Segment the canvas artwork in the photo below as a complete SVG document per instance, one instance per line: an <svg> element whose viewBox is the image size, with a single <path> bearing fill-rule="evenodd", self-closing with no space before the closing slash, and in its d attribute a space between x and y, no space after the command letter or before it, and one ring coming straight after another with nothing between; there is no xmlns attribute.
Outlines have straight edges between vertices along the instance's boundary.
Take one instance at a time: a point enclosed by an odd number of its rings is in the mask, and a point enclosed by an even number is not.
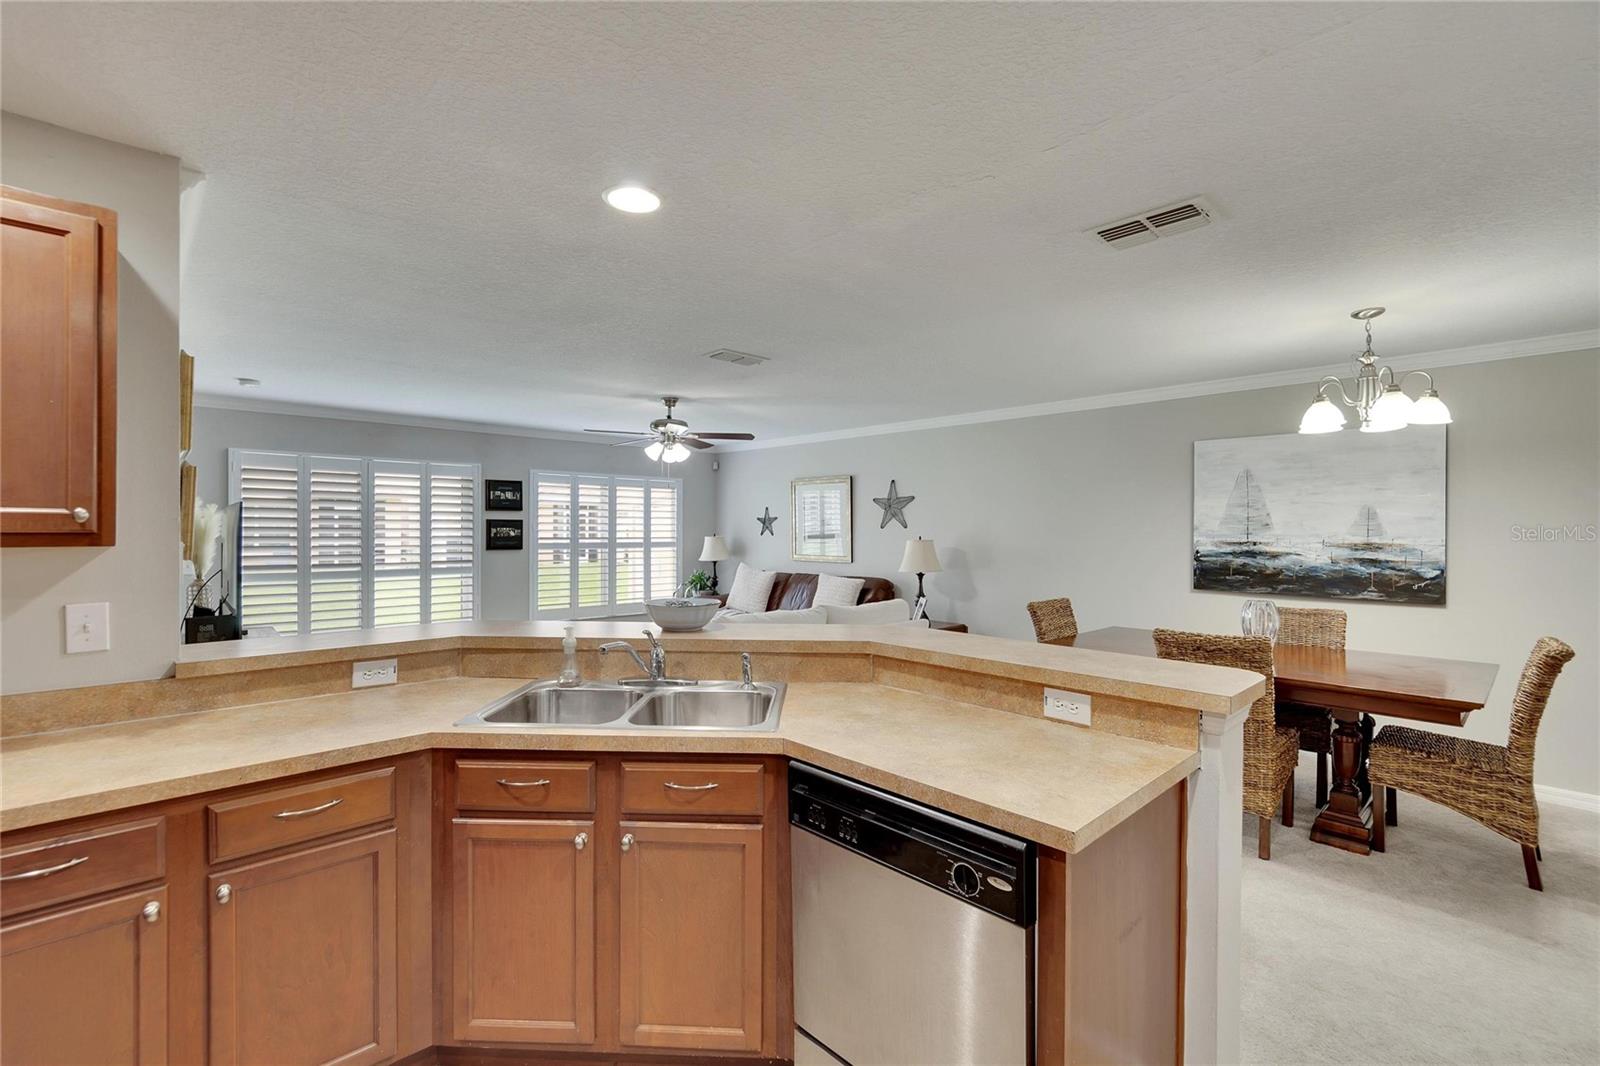
<svg viewBox="0 0 1600 1066"><path fill-rule="evenodd" d="M1446 586L1446 427L1415 426L1386 434L1279 435L1195 442L1194 450L1193 587L1198 590L1358 599L1414 604L1444 604Z"/></svg>

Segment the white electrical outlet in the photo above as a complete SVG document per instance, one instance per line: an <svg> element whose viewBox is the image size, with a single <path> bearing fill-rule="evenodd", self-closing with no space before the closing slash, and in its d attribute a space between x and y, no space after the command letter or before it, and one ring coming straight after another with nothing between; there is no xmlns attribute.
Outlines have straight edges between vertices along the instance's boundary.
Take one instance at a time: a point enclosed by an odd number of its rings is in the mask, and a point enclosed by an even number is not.
<svg viewBox="0 0 1600 1066"><path fill-rule="evenodd" d="M70 604L65 606L64 617L66 653L105 651L110 648L109 622L109 603Z"/></svg>
<svg viewBox="0 0 1600 1066"><path fill-rule="evenodd" d="M356 662L353 667L352 687L356 688L391 685L397 682L397 659L391 659Z"/></svg>
<svg viewBox="0 0 1600 1066"><path fill-rule="evenodd" d="M1043 691L1044 713L1046 717L1065 721L1084 726L1090 726L1092 701L1089 695L1063 690L1054 689L1046 687Z"/></svg>

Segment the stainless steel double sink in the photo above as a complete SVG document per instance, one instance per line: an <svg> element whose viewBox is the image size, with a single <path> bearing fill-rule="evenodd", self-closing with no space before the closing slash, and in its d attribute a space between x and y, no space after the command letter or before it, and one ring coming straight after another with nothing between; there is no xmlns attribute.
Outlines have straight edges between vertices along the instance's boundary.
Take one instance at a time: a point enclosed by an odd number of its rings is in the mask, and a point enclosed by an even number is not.
<svg viewBox="0 0 1600 1066"><path fill-rule="evenodd" d="M565 688L552 681L536 681L458 722L457 726L490 726L510 728L547 728L560 727L687 731L773 731L777 727L786 684L761 682L747 686L738 682L712 681L659 681L588 683Z"/></svg>

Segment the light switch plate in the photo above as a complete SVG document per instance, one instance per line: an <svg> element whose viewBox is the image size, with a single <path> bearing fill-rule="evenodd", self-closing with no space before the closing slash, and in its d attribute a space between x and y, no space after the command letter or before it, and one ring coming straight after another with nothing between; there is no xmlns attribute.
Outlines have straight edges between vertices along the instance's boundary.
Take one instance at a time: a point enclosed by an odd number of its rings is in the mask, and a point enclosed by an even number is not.
<svg viewBox="0 0 1600 1066"><path fill-rule="evenodd" d="M397 680L397 659L392 658L383 660L376 660L353 663L352 688L370 687L395 684Z"/></svg>
<svg viewBox="0 0 1600 1066"><path fill-rule="evenodd" d="M1090 695L1045 687L1043 691L1044 705L1044 713L1046 717L1065 721L1084 726L1091 725L1091 715L1092 701Z"/></svg>
<svg viewBox="0 0 1600 1066"><path fill-rule="evenodd" d="M110 649L109 620L109 602L70 604L65 606L64 616L66 653L106 651Z"/></svg>

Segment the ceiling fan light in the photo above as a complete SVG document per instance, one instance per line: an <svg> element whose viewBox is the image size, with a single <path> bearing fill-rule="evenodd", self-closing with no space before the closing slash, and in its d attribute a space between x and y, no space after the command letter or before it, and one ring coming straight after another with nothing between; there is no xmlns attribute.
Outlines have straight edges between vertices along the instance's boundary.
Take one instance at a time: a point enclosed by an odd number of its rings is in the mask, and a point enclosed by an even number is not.
<svg viewBox="0 0 1600 1066"><path fill-rule="evenodd" d="M1450 424L1453 420L1448 408L1439 397L1437 391L1430 388L1418 399L1413 404L1409 413L1409 423L1413 425L1441 425Z"/></svg>
<svg viewBox="0 0 1600 1066"><path fill-rule="evenodd" d="M1306 411L1299 426L1299 434L1320 434L1336 432L1342 429L1347 421L1343 412L1330 400L1325 396L1320 396Z"/></svg>
<svg viewBox="0 0 1600 1066"><path fill-rule="evenodd" d="M690 448L678 441L674 441L665 447L661 455L662 461L671 464L681 462L689 458L691 454Z"/></svg>
<svg viewBox="0 0 1600 1066"><path fill-rule="evenodd" d="M650 461L657 461L661 459L665 448L664 444L659 440L651 443L645 449L645 454Z"/></svg>

